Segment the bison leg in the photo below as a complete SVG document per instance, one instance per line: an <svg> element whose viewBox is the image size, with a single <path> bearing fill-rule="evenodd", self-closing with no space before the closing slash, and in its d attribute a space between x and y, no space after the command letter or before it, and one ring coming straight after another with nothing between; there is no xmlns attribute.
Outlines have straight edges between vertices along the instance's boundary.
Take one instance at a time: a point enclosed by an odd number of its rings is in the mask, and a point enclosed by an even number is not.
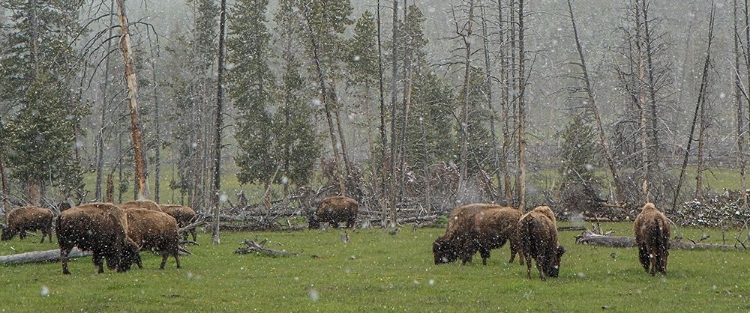
<svg viewBox="0 0 750 313"><path fill-rule="evenodd" d="M92 260L94 264L94 265L98 267L98 272L99 274L104 273L103 264L104 263L103 258L99 253L95 252L93 252ZM109 267L109 263L108 261L108 265Z"/></svg>
<svg viewBox="0 0 750 313"><path fill-rule="evenodd" d="M70 275L71 273L68 269L68 256L72 249L73 248L61 247L60 250L60 255L62 266L62 270L64 275Z"/></svg>
<svg viewBox="0 0 750 313"><path fill-rule="evenodd" d="M490 250L485 248L480 248L479 251L482 258L483 265L487 265L487 259L490 258Z"/></svg>
<svg viewBox="0 0 750 313"><path fill-rule="evenodd" d="M195 228L194 228L190 230L190 234L192 235L193 241L197 242L197 232ZM186 237L187 239L187 235L186 233Z"/></svg>
<svg viewBox="0 0 750 313"><path fill-rule="evenodd" d="M650 260L649 254L647 248L644 246L639 246L638 250L639 256L639 260L642 266L646 272L649 272Z"/></svg>
<svg viewBox="0 0 750 313"><path fill-rule="evenodd" d="M543 281L546 280L546 269L544 265L547 264L543 257L539 256L536 259L536 265L539 272L540 279Z"/></svg>
<svg viewBox="0 0 750 313"><path fill-rule="evenodd" d="M22 227L19 232L19 236L20 240L21 240L25 239L26 235L26 233L25 228Z"/></svg>
<svg viewBox="0 0 750 313"><path fill-rule="evenodd" d="M531 279L531 271L532 263L531 259L530 254L524 254L526 258L527 272L527 278L530 279Z"/></svg>

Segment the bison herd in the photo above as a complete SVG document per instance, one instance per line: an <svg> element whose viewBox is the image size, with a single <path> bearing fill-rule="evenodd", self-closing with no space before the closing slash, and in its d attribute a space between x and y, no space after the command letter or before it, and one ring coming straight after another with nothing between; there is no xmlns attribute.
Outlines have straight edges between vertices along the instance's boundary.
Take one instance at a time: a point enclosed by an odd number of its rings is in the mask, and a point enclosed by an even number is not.
<svg viewBox="0 0 750 313"><path fill-rule="evenodd" d="M105 260L109 269L120 272L127 271L134 264L142 268L139 252L145 249L158 252L163 257L159 268L163 270L170 255L175 258L176 268L180 268L178 229L190 225L197 213L189 207L167 204L161 205L149 200L142 200L116 205L109 203L92 203L64 209L56 218L50 210L37 207L23 207L10 211L7 215L7 224L2 233L2 240L11 240L17 233L22 240L26 235L26 231L42 231L42 243L47 236L51 242L53 219L57 234L63 273L70 274L67 265L68 255L74 247L93 252L93 262L102 274ZM559 275L560 263L565 250L558 242L556 216L548 206L539 206L524 214L518 209L491 204L476 203L458 207L449 214L445 234L437 238L433 244L434 264L443 264L461 260L464 264L471 261L474 254L478 251L485 266L491 250L500 248L509 242L511 256L508 262L513 263L517 253L520 265L527 264L527 277L531 278L532 260L535 264L541 280ZM646 203L635 220L634 229L640 263L652 276L659 272L666 275L670 232L669 220L651 203ZM329 197L318 202L316 208L307 212L309 229L319 228L323 222L336 229L341 221L349 228L354 227L358 211L358 201L347 197ZM193 227L190 231L195 242L197 236Z"/></svg>
<svg viewBox="0 0 750 313"><path fill-rule="evenodd" d="M522 215L518 209L490 204L469 204L454 209L448 217L448 224L445 234L437 238L433 244L434 264L440 264L454 262L460 258L463 263L469 262L478 250L486 266L491 249L499 248L509 241L511 255L509 263L513 263L516 253L520 253L520 265L527 264L527 277L531 278L532 259L535 263L541 280L558 276L561 259L565 251L564 247L559 245L555 213L548 207L540 206ZM670 232L669 220L651 203L647 203L635 220L634 227L640 262L646 271L653 275L657 272L666 274Z"/></svg>
<svg viewBox="0 0 750 313"><path fill-rule="evenodd" d="M127 202L117 205L110 203L90 203L72 207L62 207L59 215L55 218L51 210L39 207L25 207L14 209L7 214L7 226L3 229L2 240L11 240L17 233L22 240L26 235L26 231L42 230L42 243L47 236L51 242L53 223L57 234L63 273L70 274L67 264L69 254L74 247L92 252L92 260L99 273L103 273L105 261L108 268L120 272L128 271L134 263L142 269L141 258L139 252L144 250L154 250L162 255L160 268L163 269L169 256L174 256L176 268L180 268L178 229L191 223L196 217L195 211L188 207L176 205L161 205L149 200ZM193 232L193 241L197 236Z"/></svg>

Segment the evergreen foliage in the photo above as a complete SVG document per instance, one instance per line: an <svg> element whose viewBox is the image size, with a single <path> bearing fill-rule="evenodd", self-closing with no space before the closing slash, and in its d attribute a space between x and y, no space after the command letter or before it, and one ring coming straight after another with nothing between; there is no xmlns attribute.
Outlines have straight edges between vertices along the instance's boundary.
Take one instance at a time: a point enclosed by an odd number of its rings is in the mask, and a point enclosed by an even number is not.
<svg viewBox="0 0 750 313"><path fill-rule="evenodd" d="M74 158L73 150L76 143L76 135L82 132L79 121L88 113L86 107L79 102L73 88L79 61L72 47L75 36L81 31L77 21L77 11L83 3L79 1L41 1L26 3L4 1L0 5L12 9L13 14L4 26L12 30L2 34L0 41L0 100L5 106L16 108L3 117L9 119L6 125L2 149L8 152L6 156L11 176L30 186L35 185L40 187L44 184L59 187L65 193L82 187L82 173L78 160Z"/></svg>

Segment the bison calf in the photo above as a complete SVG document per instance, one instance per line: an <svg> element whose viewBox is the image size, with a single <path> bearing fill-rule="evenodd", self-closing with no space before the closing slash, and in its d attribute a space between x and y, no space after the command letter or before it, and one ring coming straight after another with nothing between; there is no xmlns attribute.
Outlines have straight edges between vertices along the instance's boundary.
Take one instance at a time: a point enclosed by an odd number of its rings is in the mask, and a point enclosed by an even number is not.
<svg viewBox="0 0 750 313"><path fill-rule="evenodd" d="M127 234L134 242L140 246L141 250L146 249L154 249L159 251L162 257L160 269L164 269L166 261L170 255L174 256L177 268L181 268L179 258L179 240L177 232L178 228L175 218L163 212L146 209L125 209L127 216L128 227ZM138 259L137 265L142 269L142 263Z"/></svg>
<svg viewBox="0 0 750 313"><path fill-rule="evenodd" d="M653 203L646 203L636 218L634 224L634 229L635 237L638 248L639 260L647 273L650 269L650 274L654 275L658 272L666 274L670 244L669 240L670 234L670 228L667 217L655 207Z"/></svg>
<svg viewBox="0 0 750 313"><path fill-rule="evenodd" d="M523 253L527 263L527 277L531 279L531 259L535 261L541 280L545 280L548 277L558 277L561 258L565 251L564 247L558 245L558 236L556 226L556 219L554 214L548 206L542 206L536 208L522 216L518 222L518 226Z"/></svg>
<svg viewBox="0 0 750 313"><path fill-rule="evenodd" d="M40 230L42 234L40 243L44 242L45 237L49 237L49 242L52 242L52 226L54 215L50 210L40 207L22 207L10 211L7 215L7 226L3 231L0 239L4 241L11 240L17 233L22 241L26 236L26 231L33 231Z"/></svg>
<svg viewBox="0 0 750 313"><path fill-rule="evenodd" d="M321 222L327 222L334 228L338 228L338 222L346 222L346 227L353 228L355 224L358 212L358 202L352 198L339 196L324 198L318 205L315 211L308 215L308 223L310 229L316 229L320 227Z"/></svg>
<svg viewBox="0 0 750 313"><path fill-rule="evenodd" d="M68 255L75 246L82 250L92 251L93 255L92 261L98 268L98 273L103 273L103 257L106 261L109 269L116 269L118 273L129 270L132 264L140 261L139 247L127 237L126 232L128 227L127 216L120 208L108 203L92 203L74 207L63 212L56 219L57 234L63 273L70 274L67 264Z"/></svg>
<svg viewBox="0 0 750 313"><path fill-rule="evenodd" d="M520 254L520 239L517 232L517 222L521 215L517 209L490 204L470 204L455 209L449 216L448 227L445 235L437 238L433 244L433 252L435 264L447 263L455 261L460 257L463 264L470 262L474 254L479 251L485 266L492 249L500 248L509 240L511 253L509 263L513 263L516 253ZM520 263L523 264L524 260L523 255L520 255Z"/></svg>

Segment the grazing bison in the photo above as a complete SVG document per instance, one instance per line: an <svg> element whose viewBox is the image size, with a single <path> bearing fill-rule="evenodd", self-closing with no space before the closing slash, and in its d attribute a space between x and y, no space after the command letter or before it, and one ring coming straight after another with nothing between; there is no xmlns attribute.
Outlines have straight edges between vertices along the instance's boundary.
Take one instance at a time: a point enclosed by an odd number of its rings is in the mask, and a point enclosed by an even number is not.
<svg viewBox="0 0 750 313"><path fill-rule="evenodd" d="M70 274L67 265L68 256L73 247L77 246L81 250L92 251L93 255L92 261L98 268L98 273L103 273L103 257L106 261L109 269L114 269L118 272L123 272L129 270L132 264L140 262L139 247L127 236L128 222L126 213L113 204L107 203L91 203L74 207L63 212L55 219L63 273Z"/></svg>
<svg viewBox="0 0 750 313"><path fill-rule="evenodd" d="M320 227L321 222L327 222L334 228L338 228L338 222L346 222L346 227L350 228L354 227L358 211L358 202L352 198L339 196L338 196L324 198L318 205L316 210L308 215L309 229L316 229Z"/></svg>
<svg viewBox="0 0 750 313"><path fill-rule="evenodd" d="M195 221L197 215L195 211L190 207L173 204L160 204L160 206L163 211L176 219L179 228L185 227L189 225ZM188 231L192 235L193 241L197 241L197 232L195 228L193 228ZM188 234L187 231L184 235L184 240L188 240Z"/></svg>
<svg viewBox="0 0 750 313"><path fill-rule="evenodd" d="M40 243L44 242L45 237L49 237L49 242L52 242L52 226L54 215L50 210L40 207L22 207L10 211L7 215L7 226L3 230L1 238L2 241L11 240L18 232L20 240L23 240L26 236L26 231L32 231L41 230L42 236Z"/></svg>
<svg viewBox="0 0 750 313"><path fill-rule="evenodd" d="M646 203L636 218L634 224L635 239L638 247L639 260L647 273L650 269L650 274L655 275L657 271L666 275L670 243L669 241L670 235L670 226L667 217L655 207L653 203Z"/></svg>
<svg viewBox="0 0 750 313"><path fill-rule="evenodd" d="M513 208L500 206L492 204L470 204L455 209L450 213L446 234L436 239L433 245L433 251L435 264L449 263L461 258L463 264L470 262L474 254L479 251L485 266L490 255L490 250L502 247L506 242L510 241L511 256L508 263L513 263L516 253L520 254L520 241L517 230L518 221L521 215L519 211ZM524 263L523 255L520 255L520 264Z"/></svg>
<svg viewBox="0 0 750 313"><path fill-rule="evenodd" d="M151 200L132 200L134 201L130 201L120 204L116 205L120 208L123 209L140 208L147 209L155 211L162 211L161 207L155 202Z"/></svg>
<svg viewBox="0 0 750 313"><path fill-rule="evenodd" d="M564 247L558 245L558 236L556 226L556 220L554 214L549 207L544 206L536 208L522 216L518 223L518 229L521 239L522 250L527 263L527 276L531 279L531 259L535 260L537 268L539 271L540 279L544 280L548 277L558 277L561 258L565 251Z"/></svg>
<svg viewBox="0 0 750 313"><path fill-rule="evenodd" d="M138 208L134 209L124 209L127 216L127 236L143 249L154 249L159 251L162 257L160 269L164 269L165 264L170 254L174 256L177 268L181 268L178 254L179 252L179 240L177 232L178 228L175 218L163 212L156 211ZM142 263L138 259L137 265L142 269Z"/></svg>

